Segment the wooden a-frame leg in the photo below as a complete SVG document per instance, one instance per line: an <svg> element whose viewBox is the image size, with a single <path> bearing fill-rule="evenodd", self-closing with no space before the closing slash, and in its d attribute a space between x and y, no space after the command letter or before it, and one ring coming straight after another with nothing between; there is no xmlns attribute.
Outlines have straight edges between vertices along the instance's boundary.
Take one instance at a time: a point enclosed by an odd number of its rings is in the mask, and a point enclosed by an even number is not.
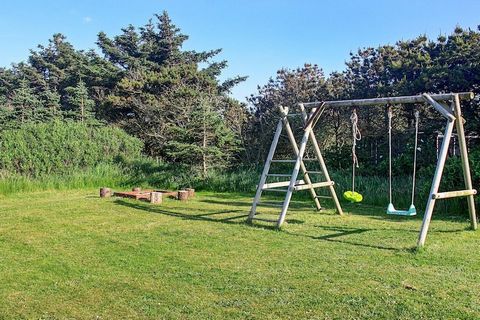
<svg viewBox="0 0 480 320"><path fill-rule="evenodd" d="M305 130L302 139L300 143L300 147L298 149L297 155L297 159L295 163L287 193L285 197L284 203L277 224L277 228L280 228L284 221L288 210L289 205L295 185L298 174L303 163L302 159L305 151L309 136L309 133L311 129L311 126L308 126ZM288 133L288 122L284 123ZM297 148L296 143L291 144Z"/></svg>
<svg viewBox="0 0 480 320"><path fill-rule="evenodd" d="M457 133L459 142L460 151L465 187L468 191L473 189L469 162L468 157L468 153L465 135L463 123L461 115L461 109L460 102L458 94L455 94L453 103L452 104L455 115L457 119L456 124ZM467 196L467 200L470 218L471 224L471 228L476 231L477 228L477 220L475 208L475 203L473 195Z"/></svg>
<svg viewBox="0 0 480 320"><path fill-rule="evenodd" d="M327 181L331 181L325 162L318 144L318 142L312 128L310 132L310 138L314 147L315 153L320 165L321 170L326 180ZM334 186L330 184L329 189L332 198L335 204L338 215L343 215L343 211L336 193ZM307 115L304 107L301 103L300 107L302 114L303 112L304 119L307 119Z"/></svg>
<svg viewBox="0 0 480 320"><path fill-rule="evenodd" d="M431 187L429 197L427 201L425 212L417 244L417 247L422 247L425 243L426 238L428 231L435 203L435 199L433 198L433 194L437 193L439 188L440 183L444 167L448 152L448 149L453 130L454 125L456 120L447 120L447 123L441 147L437 162L436 168Z"/></svg>
<svg viewBox="0 0 480 320"><path fill-rule="evenodd" d="M295 154L295 156L298 156L299 152L299 148L298 148L296 140L290 125L286 116L283 121L288 138L291 144ZM312 182L302 159L300 165L300 169L301 169L304 176L305 182L308 186L312 184ZM316 206L317 210L321 210L322 208L317 196L316 192L313 187L309 189L309 190L313 200ZM303 159L303 155L302 153L302 157ZM285 112L284 115L286 115Z"/></svg>
<svg viewBox="0 0 480 320"><path fill-rule="evenodd" d="M251 222L256 213L256 208L261 196L264 185L265 184L270 167L278 142L280 136L283 128L283 121L280 119L278 122L274 136L264 167L257 189L256 194L252 206L251 210L247 219L247 222Z"/></svg>

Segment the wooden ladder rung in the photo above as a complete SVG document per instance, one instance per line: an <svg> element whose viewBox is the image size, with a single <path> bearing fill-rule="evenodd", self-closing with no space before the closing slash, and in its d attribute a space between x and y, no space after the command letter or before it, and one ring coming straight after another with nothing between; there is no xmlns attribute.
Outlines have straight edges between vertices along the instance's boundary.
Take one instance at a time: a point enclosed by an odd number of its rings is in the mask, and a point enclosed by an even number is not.
<svg viewBox="0 0 480 320"><path fill-rule="evenodd" d="M294 190L298 191L300 190L304 190L308 189L313 188L325 187L334 185L334 182L332 181L328 181L326 182L321 182L309 184L299 184L294 186Z"/></svg>
<svg viewBox="0 0 480 320"><path fill-rule="evenodd" d="M306 171L306 173L311 174L323 174L323 172L321 171Z"/></svg>
<svg viewBox="0 0 480 320"><path fill-rule="evenodd" d="M317 195L316 198L328 199L332 199L332 197L331 196Z"/></svg>
<svg viewBox="0 0 480 320"><path fill-rule="evenodd" d="M266 189L262 189L262 191L266 191L279 192L284 192L284 193L288 192L288 189L281 189L270 188Z"/></svg>
<svg viewBox="0 0 480 320"><path fill-rule="evenodd" d="M296 160L282 159L272 159L271 162L274 163L292 163L296 162Z"/></svg>
<svg viewBox="0 0 480 320"><path fill-rule="evenodd" d="M432 199L444 199L457 197L461 197L475 195L477 194L477 190L473 189L469 190L465 190L453 191L436 193L432 195Z"/></svg>
<svg viewBox="0 0 480 320"><path fill-rule="evenodd" d="M267 174L268 177L291 177L291 174Z"/></svg>
<svg viewBox="0 0 480 320"><path fill-rule="evenodd" d="M279 181L281 182L277 182L265 183L263 186L263 190L268 189L281 187L285 187L290 185L290 181Z"/></svg>

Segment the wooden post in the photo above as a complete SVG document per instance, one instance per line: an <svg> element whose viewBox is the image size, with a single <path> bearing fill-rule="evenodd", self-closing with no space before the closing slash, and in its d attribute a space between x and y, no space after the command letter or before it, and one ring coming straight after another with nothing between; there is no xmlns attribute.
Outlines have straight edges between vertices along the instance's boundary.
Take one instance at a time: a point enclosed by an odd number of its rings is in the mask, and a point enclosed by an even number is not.
<svg viewBox="0 0 480 320"><path fill-rule="evenodd" d="M456 124L457 133L459 142L459 146L463 172L465 187L468 191L473 189L469 162L468 157L468 153L465 135L461 112L460 100L458 94L455 94L454 97L453 107L455 115L457 119ZM471 224L471 228L476 231L477 228L477 220L475 208L475 203L473 194L467 196L467 200L470 218Z"/></svg>
<svg viewBox="0 0 480 320"><path fill-rule="evenodd" d="M444 167L448 152L448 149L455 121L447 120L447 123L444 136L441 147L437 162L436 168L431 187L429 197L426 205L425 212L417 244L417 247L422 247L425 243L426 238L428 231L435 203L435 200L433 195L437 193L440 183Z"/></svg>
<svg viewBox="0 0 480 320"><path fill-rule="evenodd" d="M287 135L290 142L294 151L295 156L298 157L300 153L296 140L290 125L286 117L288 111L280 107L281 112L284 116L283 120ZM300 168L302 171L306 184L311 185L312 183L303 160L303 155L302 153L300 164ZM321 210L322 208L317 196L315 189L310 187L309 191L314 202L316 206L317 210ZM311 128L311 123L306 127ZM314 109L312 113L315 111ZM308 142L308 136L307 139Z"/></svg>
<svg viewBox="0 0 480 320"><path fill-rule="evenodd" d="M111 194L111 189L106 187L102 187L101 189L100 187L100 197L102 198L111 197L112 193Z"/></svg>
<svg viewBox="0 0 480 320"><path fill-rule="evenodd" d="M179 190L178 193L177 199L183 201L189 200L188 199L188 191L184 190Z"/></svg>
<svg viewBox="0 0 480 320"><path fill-rule="evenodd" d="M163 201L163 196L161 192L157 192L153 191L155 192L151 192L150 197L150 203L155 204L161 204Z"/></svg>
<svg viewBox="0 0 480 320"><path fill-rule="evenodd" d="M276 129L273 139L262 173L259 183L257 187L256 194L248 217L246 222L251 222L254 217L256 213L257 204L258 204L262 193L262 189L266 181L267 177L270 167L278 142L280 136L283 128L283 124L282 120L279 120Z"/></svg>
<svg viewBox="0 0 480 320"><path fill-rule="evenodd" d="M296 148L296 154L297 158L293 169L292 174L287 193L286 194L281 213L279 219L277 223L277 228L280 228L283 223L285 219L288 208L299 172L302 166L302 171L307 172L303 164L303 156L305 152L307 143L309 138L309 134L311 129L311 124L309 124L304 130L302 139L300 143L300 147L297 147L295 140L291 143L295 150ZM286 122L285 125L290 138L290 134L292 134L291 128L288 126L288 122ZM307 184L311 185L311 182L307 181L308 174L305 178ZM314 188L310 188L312 195L316 193L313 189ZM315 195L314 199L318 202L318 197L317 199Z"/></svg>
<svg viewBox="0 0 480 320"><path fill-rule="evenodd" d="M328 170L322 155L319 147L318 142L312 128L310 132L310 138L314 147L314 150L318 159L321 169L325 178L327 182L331 181L331 179L329 175ZM337 196L336 193L335 189L333 185L330 185L329 188L330 193L336 207L337 212L339 215L343 215L343 211ZM301 103L300 108L301 111L304 115L305 120L306 118L306 112L304 107Z"/></svg>
<svg viewBox="0 0 480 320"><path fill-rule="evenodd" d="M188 191L188 198L193 198L195 195L195 189L191 188L187 188L184 190Z"/></svg>

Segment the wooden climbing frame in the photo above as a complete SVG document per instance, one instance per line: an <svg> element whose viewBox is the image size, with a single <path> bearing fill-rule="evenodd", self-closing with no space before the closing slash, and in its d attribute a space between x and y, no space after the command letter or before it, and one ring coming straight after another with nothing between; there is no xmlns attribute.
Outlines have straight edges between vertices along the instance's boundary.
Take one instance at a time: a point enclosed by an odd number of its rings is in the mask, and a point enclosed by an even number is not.
<svg viewBox="0 0 480 320"><path fill-rule="evenodd" d="M289 109L279 106L280 117L264 167L248 219L250 222L256 219L257 207L261 205L260 198L264 191L286 192L278 220L275 221L278 228L284 222L293 191L308 189L310 192L317 208L321 208L315 189L321 187L327 187L335 204L338 213L343 214L342 209L335 192L334 183L330 178L313 130L324 108L354 107L358 108L370 106L421 103L429 105L441 114L446 120L446 126L437 161L429 196L426 204L424 216L417 243L417 247L422 247L425 243L436 200L457 197L466 197L472 229L477 230L477 221L474 198L477 192L473 187L472 183L464 125L465 120L462 116L461 107L461 101L473 99L474 95L473 92L430 94L407 96L316 102L299 104L299 109L304 123L302 139L298 145L289 122L287 118L297 114L289 114ZM456 128L458 138L465 190L439 192L439 187L454 127ZM312 144L315 152L315 159L307 159L317 161L320 165L321 171L326 181L318 183L312 183L310 176L312 172L307 170L304 157L306 146L309 140ZM286 130L296 158L292 160L273 159L282 130ZM276 162L290 162L294 164L291 174L269 174L271 164ZM267 178L271 176L290 176L290 181L267 183ZM299 182L297 178L301 170L303 174L303 180ZM277 189L280 187L287 187L287 189Z"/></svg>

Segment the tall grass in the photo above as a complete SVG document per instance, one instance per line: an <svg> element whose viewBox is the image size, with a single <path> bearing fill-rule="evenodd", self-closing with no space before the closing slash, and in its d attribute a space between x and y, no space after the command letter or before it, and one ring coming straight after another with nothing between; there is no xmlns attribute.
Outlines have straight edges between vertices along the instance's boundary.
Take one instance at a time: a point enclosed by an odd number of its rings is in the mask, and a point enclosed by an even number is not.
<svg viewBox="0 0 480 320"><path fill-rule="evenodd" d="M65 174L49 175L45 175L35 178L19 175L5 175L0 178L0 194L5 195L22 192L28 192L50 190L88 189L103 186L121 187L125 186L124 175L121 169L117 166L110 164L101 164L96 167L84 170L76 170Z"/></svg>
<svg viewBox="0 0 480 320"><path fill-rule="evenodd" d="M147 160L138 160L130 162L123 162L115 164L102 164L88 170L77 170L61 175L46 175L35 178L30 178L19 175L8 175L0 178L0 194L5 195L20 192L26 192L46 190L90 189L106 186L116 189L128 189L134 186L163 189L178 189L188 187L192 187L200 191L227 192L237 192L254 195L262 169L261 167L244 167L229 171L213 170L205 177L186 167ZM386 207L388 203L388 178L384 176L357 176L356 181L356 191L364 196L363 204ZM411 200L411 177L400 176L402 177L394 177L393 188L393 201L395 206L400 209L409 207ZM341 201L345 202L342 196L343 192L352 189L351 171L334 171L330 173L335 183L335 188ZM420 210L424 209L429 192L431 180L425 177L417 178L416 186L415 205ZM465 202L460 199L443 201L437 206L437 210L451 213L462 212L466 210ZM306 190L296 195L294 199L305 200L309 199L309 194ZM328 189L318 189L318 194L328 196ZM315 179L320 182L324 177L319 176Z"/></svg>

